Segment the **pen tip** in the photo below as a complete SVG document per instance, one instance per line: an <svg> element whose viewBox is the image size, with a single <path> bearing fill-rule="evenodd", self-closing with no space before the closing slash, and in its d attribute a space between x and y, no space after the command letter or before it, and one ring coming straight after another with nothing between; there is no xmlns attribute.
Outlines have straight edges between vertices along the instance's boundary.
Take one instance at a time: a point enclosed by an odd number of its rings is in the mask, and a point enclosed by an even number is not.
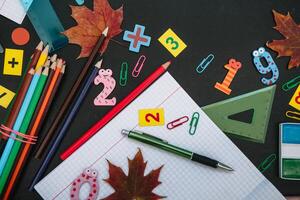
<svg viewBox="0 0 300 200"><path fill-rule="evenodd" d="M234 171L234 169L230 167L229 166L219 162L217 165L217 167L228 171Z"/></svg>
<svg viewBox="0 0 300 200"><path fill-rule="evenodd" d="M129 131L124 129L121 131L122 134L127 136L128 134L129 136Z"/></svg>

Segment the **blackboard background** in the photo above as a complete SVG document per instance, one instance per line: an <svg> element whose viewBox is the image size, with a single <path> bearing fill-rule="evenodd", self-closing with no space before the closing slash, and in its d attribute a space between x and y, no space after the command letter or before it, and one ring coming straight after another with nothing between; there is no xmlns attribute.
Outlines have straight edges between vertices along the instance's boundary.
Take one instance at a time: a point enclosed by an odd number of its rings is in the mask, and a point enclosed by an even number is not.
<svg viewBox="0 0 300 200"><path fill-rule="evenodd" d="M202 106L259 89L265 87L260 81L262 76L257 72L252 62L251 51L265 45L266 41L283 38L274 28L275 24L273 18L272 9L284 13L290 12L296 22L300 24L300 2L295 0L266 0L262 1L256 0L228 1L216 0L201 0L179 1L156 0L152 1L146 0L130 0L126 1L110 0L112 7L117 8L124 4L124 21L122 26L124 30L133 30L135 24L141 24L146 26L146 34L152 37L151 47L147 48L143 47L139 54L131 52L127 48L112 41L105 54L104 66L113 70L114 76L118 81L120 64L127 60L132 68L141 54L146 55L147 60L142 72L138 78L130 78L127 87L117 86L113 94L120 100L125 97L128 93L140 83L163 62L172 59L173 63L169 71L195 101ZM273 153L278 153L278 123L292 121L284 116L285 110L292 109L288 104L294 90L286 92L281 90L281 85L293 77L299 75L300 69L287 70L288 57L274 60L279 67L280 77L275 97L265 144L259 144L241 140L230 137L234 142L256 166L269 155ZM50 165L47 174L61 162L58 155L86 130L106 113L111 107L93 107L93 98L102 90L101 86L93 86L90 91L60 148ZM54 102L41 135L44 135L55 116L60 106L84 64L86 59L76 59L81 49L73 44L68 46L56 52L67 61L67 69L60 92ZM27 28L31 34L30 43L25 46L15 46L11 40L11 33L18 25L0 16L0 40L4 47L25 49L25 59L30 56L39 41L39 39L27 17L21 26ZM39 195L26 191L41 161L30 159L26 169L14 192L14 199L38 199ZM235 58L242 62L243 66L231 84L232 93L229 97L215 89L214 84L223 80L227 72L223 67L230 58ZM171 27L187 45L188 47L175 59L156 39ZM283 181L278 176L278 161L263 174L285 195L300 195L300 181ZM76 24L70 16L71 12L69 5L76 5L74 0L52 0L53 5L66 29ZM0 84L16 92L20 77L2 76L4 55L0 53ZM215 59L203 74L199 75L195 72L195 68L201 60L211 53L215 54ZM3 122L8 111L0 107L0 122ZM122 39L123 33L113 39L127 45ZM85 5L92 8L92 1L88 0ZM269 50L275 59L276 53Z"/></svg>

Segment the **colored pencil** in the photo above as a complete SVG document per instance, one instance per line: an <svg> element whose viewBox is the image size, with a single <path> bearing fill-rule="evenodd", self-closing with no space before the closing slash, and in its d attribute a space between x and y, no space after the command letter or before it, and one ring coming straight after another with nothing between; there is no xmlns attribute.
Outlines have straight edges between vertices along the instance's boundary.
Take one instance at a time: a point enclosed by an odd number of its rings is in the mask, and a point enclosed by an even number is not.
<svg viewBox="0 0 300 200"><path fill-rule="evenodd" d="M78 96L71 109L68 113L64 121L62 126L59 130L58 134L57 135L51 143L51 146L42 162L42 163L35 176L29 188L30 192L32 190L35 185L41 178L44 174L49 164L57 150L62 140L66 134L68 128L70 124L75 116L89 89L92 84L94 79L96 76L98 71L102 64L102 60L101 59L95 66L92 72L91 72Z"/></svg>
<svg viewBox="0 0 300 200"><path fill-rule="evenodd" d="M42 142L37 149L37 151L34 157L39 159L41 158L51 139L56 131L58 126L63 120L63 118L65 114L71 105L72 102L75 98L75 96L87 74L90 67L93 63L99 50L101 47L107 35L108 31L108 26L103 32L94 48L80 74L68 95L67 96L63 104L59 110L59 112L51 126Z"/></svg>
<svg viewBox="0 0 300 200"><path fill-rule="evenodd" d="M48 58L49 50L49 45L47 45L43 50L40 56L36 65L36 70L37 70L41 67L43 67Z"/></svg>
<svg viewBox="0 0 300 200"><path fill-rule="evenodd" d="M51 56L50 60L51 62L51 64L57 61L57 54L53 54L55 55Z"/></svg>
<svg viewBox="0 0 300 200"><path fill-rule="evenodd" d="M23 102L21 107L17 118L15 124L14 122L13 130L18 131L19 131L20 128L24 119L27 110L33 95L38 82L40 77L41 71L41 67L35 74L31 82ZM1 157L0 162L0 177L2 174L3 170L8 158L11 151L13 145L15 141L13 138L9 138L7 142L4 150ZM16 134L12 133L11 134L12 137L16 137Z"/></svg>
<svg viewBox="0 0 300 200"><path fill-rule="evenodd" d="M138 96L147 88L157 79L165 72L171 63L170 60L162 65L155 71L143 82L136 88L126 97L121 101L114 107L102 118L86 132L73 144L64 152L60 156L63 161L67 158L82 145L102 128L120 112L127 106Z"/></svg>
<svg viewBox="0 0 300 200"><path fill-rule="evenodd" d="M40 77L38 82L31 100L27 110L23 121L19 131L21 133L26 134L31 120L39 100L48 77L49 69L48 67L45 67ZM14 163L19 152L22 142L18 141L15 141L13 145L12 149L2 174L0 178L0 194L2 194L3 190L8 179L8 177L10 173L13 168Z"/></svg>

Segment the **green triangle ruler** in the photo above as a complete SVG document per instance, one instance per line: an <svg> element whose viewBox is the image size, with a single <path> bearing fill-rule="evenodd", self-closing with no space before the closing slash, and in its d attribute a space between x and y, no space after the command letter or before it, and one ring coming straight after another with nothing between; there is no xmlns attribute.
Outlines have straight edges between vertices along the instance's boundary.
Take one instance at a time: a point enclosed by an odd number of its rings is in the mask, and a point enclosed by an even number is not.
<svg viewBox="0 0 300 200"><path fill-rule="evenodd" d="M264 143L265 141L267 129L272 107L275 91L277 86L275 85L269 87L258 90L242 95L222 101L202 107L203 110L219 128L225 132L246 140L248 140L260 143ZM242 122L237 120L229 119L229 116L246 111L250 110L253 109L253 117L250 123Z"/></svg>

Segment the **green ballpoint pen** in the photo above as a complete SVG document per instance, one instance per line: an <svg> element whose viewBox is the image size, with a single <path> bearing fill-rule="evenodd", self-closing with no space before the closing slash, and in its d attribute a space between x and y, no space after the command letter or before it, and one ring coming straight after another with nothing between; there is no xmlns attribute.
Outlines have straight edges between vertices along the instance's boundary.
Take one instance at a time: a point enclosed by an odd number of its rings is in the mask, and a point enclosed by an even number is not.
<svg viewBox="0 0 300 200"><path fill-rule="evenodd" d="M215 160L195 153L173 145L164 140L154 136L144 133L136 131L132 131L124 130L124 129L120 132L124 135L128 136L128 138L136 140L156 147L175 154L177 155L191 160L214 168L220 168L229 171L234 171L231 167Z"/></svg>

